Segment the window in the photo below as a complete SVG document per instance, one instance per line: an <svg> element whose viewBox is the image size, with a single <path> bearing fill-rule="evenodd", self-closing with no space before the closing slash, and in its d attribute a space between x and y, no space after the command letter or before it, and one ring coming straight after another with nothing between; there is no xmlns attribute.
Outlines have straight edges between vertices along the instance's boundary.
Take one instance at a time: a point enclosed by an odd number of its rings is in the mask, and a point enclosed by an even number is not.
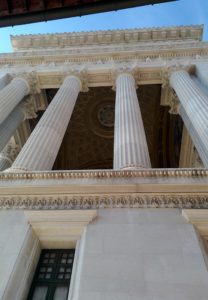
<svg viewBox="0 0 208 300"><path fill-rule="evenodd" d="M74 257L75 249L59 249L55 250L51 249L52 250L42 250L40 258L33 280L31 288L27 300L67 300L70 282Z"/></svg>

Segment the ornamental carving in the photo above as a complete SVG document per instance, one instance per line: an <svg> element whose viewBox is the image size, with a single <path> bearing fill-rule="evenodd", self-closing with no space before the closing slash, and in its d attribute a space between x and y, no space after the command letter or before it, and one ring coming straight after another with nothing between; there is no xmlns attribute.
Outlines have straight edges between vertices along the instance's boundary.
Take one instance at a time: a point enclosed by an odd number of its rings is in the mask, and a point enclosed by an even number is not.
<svg viewBox="0 0 208 300"><path fill-rule="evenodd" d="M115 64L112 68L111 74L112 78L113 86L113 90L116 90L116 80L119 75L124 74L130 74L134 77L135 81L135 86L137 89L138 73L138 68L134 65L136 64L132 63L128 62L129 63Z"/></svg>
<svg viewBox="0 0 208 300"><path fill-rule="evenodd" d="M27 119L32 119L37 117L37 116L34 104L35 99L33 95L32 95L25 100L21 102L19 106L22 110L24 114L24 118Z"/></svg>
<svg viewBox="0 0 208 300"><path fill-rule="evenodd" d="M88 84L88 76L87 72L83 67L82 69L78 70L80 69L70 69L70 70L63 73L64 75L64 77L70 76L74 76L79 78L81 82L82 86L82 87L81 91L83 92L87 92L89 91Z"/></svg>
<svg viewBox="0 0 208 300"><path fill-rule="evenodd" d="M171 91L168 101L168 103L167 103L170 107L169 113L172 114L179 114L180 106L180 102L178 97L176 93L172 88Z"/></svg>
<svg viewBox="0 0 208 300"><path fill-rule="evenodd" d="M13 78L22 78L26 80L29 86L30 90L30 94L37 94L41 92L39 83L37 73L34 71L30 72L25 72L13 74L12 75Z"/></svg>
<svg viewBox="0 0 208 300"><path fill-rule="evenodd" d="M20 150L20 146L16 144L13 142L9 142L5 147L0 154L0 159L6 159L10 161L12 163L15 159Z"/></svg>
<svg viewBox="0 0 208 300"><path fill-rule="evenodd" d="M186 71L190 73L194 73L195 67L189 63L183 62L178 62L174 60L170 61L168 66L167 66L161 70L161 78L162 88L170 87L169 86L169 81L170 77L173 72L182 71L182 70Z"/></svg>
<svg viewBox="0 0 208 300"><path fill-rule="evenodd" d="M199 177L204 178L208 178L208 169L199 169L183 168L185 169L179 168L181 169L153 169L131 170L98 170L90 171L92 170L80 171L52 171L36 172L14 173L0 173L0 180L9 180L40 179L50 180L53 179L59 180L66 179L81 179L85 178L92 179L98 179L107 178L105 179L114 178L139 178L137 177L146 178L175 178L173 177L180 178L197 178Z"/></svg>
<svg viewBox="0 0 208 300"><path fill-rule="evenodd" d="M10 209L43 210L49 210L82 209L88 209L111 208L196 208L201 208L208 209L208 196L206 195L178 194L174 195L170 194L162 195L147 194L111 195L84 195L70 196L66 195L60 196L14 196L10 197L6 196L0 196L0 209Z"/></svg>

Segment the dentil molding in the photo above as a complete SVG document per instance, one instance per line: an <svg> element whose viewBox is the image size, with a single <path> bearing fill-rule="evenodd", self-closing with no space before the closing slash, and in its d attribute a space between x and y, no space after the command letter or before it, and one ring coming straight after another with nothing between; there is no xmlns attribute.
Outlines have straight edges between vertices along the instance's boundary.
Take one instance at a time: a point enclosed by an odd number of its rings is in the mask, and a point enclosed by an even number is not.
<svg viewBox="0 0 208 300"><path fill-rule="evenodd" d="M159 41L182 40L196 40L200 41L202 37L203 30L203 26L199 25L200 26L184 26L172 27L133 29L100 31L82 32L63 33L30 35L11 36L11 40L13 48L16 51L26 49L31 49L57 47L69 47L90 45L123 44L127 44L137 42Z"/></svg>

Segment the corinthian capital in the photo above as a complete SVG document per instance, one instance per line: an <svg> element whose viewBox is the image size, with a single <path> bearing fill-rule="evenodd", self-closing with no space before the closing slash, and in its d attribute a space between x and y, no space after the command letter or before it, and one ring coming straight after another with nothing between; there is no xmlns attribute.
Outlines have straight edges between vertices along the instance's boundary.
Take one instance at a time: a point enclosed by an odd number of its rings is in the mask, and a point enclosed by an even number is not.
<svg viewBox="0 0 208 300"><path fill-rule="evenodd" d="M29 87L30 94L36 94L40 93L40 87L37 74L37 73L33 71L31 72L26 72L15 74L13 74L13 78L20 78L24 79L27 83Z"/></svg>
<svg viewBox="0 0 208 300"><path fill-rule="evenodd" d="M179 114L180 104L180 102L177 95L173 89L172 88L170 95L168 103L167 103L170 107L169 113L172 114Z"/></svg>
<svg viewBox="0 0 208 300"><path fill-rule="evenodd" d="M174 63L172 64L171 64L167 67L163 69L162 68L161 74L161 78L162 88L169 87L169 81L170 77L173 72L182 71L187 71L189 73L194 73L195 67L195 66L188 64Z"/></svg>
<svg viewBox="0 0 208 300"><path fill-rule="evenodd" d="M87 92L89 91L88 84L88 74L86 70L84 69L80 70L76 69L72 69L66 72L64 72L64 77L71 76L77 77L80 80L81 84L81 91L83 92Z"/></svg>
<svg viewBox="0 0 208 300"><path fill-rule="evenodd" d="M15 159L20 150L20 149L19 145L15 144L15 143L10 141L5 147L0 154L0 158L3 158L8 160L12 163Z"/></svg>
<svg viewBox="0 0 208 300"><path fill-rule="evenodd" d="M31 96L29 97L25 100L20 103L19 108L22 109L23 113L24 113L25 119L32 119L37 117L36 110L35 111L34 100L35 102L34 96Z"/></svg>
<svg viewBox="0 0 208 300"><path fill-rule="evenodd" d="M119 65L114 65L113 70L112 68L111 74L112 80L113 90L116 90L116 80L119 75L124 74L129 74L133 76L135 80L135 84L137 89L137 83L136 85L138 78L138 68L134 66L132 66L128 64L117 64Z"/></svg>

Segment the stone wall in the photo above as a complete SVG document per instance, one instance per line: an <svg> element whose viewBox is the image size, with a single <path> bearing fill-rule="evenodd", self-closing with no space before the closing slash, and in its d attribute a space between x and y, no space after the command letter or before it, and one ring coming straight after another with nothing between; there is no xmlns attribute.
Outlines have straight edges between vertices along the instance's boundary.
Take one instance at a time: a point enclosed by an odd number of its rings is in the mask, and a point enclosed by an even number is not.
<svg viewBox="0 0 208 300"><path fill-rule="evenodd" d="M199 244L198 238L192 225L187 223L181 215L181 211L176 209L116 209L112 210L108 209L98 211L98 217L92 224L88 225L85 234L80 241L78 257L78 267L75 271L79 273L75 284L70 292L69 300L140 300L186 300L206 300L208 291L208 274Z"/></svg>
<svg viewBox="0 0 208 300"><path fill-rule="evenodd" d="M184 220L179 209L99 209L97 218L87 227L78 244L74 264L70 291L68 299L73 300L160 300L206 300L208 292L208 274L197 235L193 226ZM24 300L28 292L38 259L40 251L40 243L27 223L23 211L0 211L0 299L7 300L15 299Z"/></svg>

